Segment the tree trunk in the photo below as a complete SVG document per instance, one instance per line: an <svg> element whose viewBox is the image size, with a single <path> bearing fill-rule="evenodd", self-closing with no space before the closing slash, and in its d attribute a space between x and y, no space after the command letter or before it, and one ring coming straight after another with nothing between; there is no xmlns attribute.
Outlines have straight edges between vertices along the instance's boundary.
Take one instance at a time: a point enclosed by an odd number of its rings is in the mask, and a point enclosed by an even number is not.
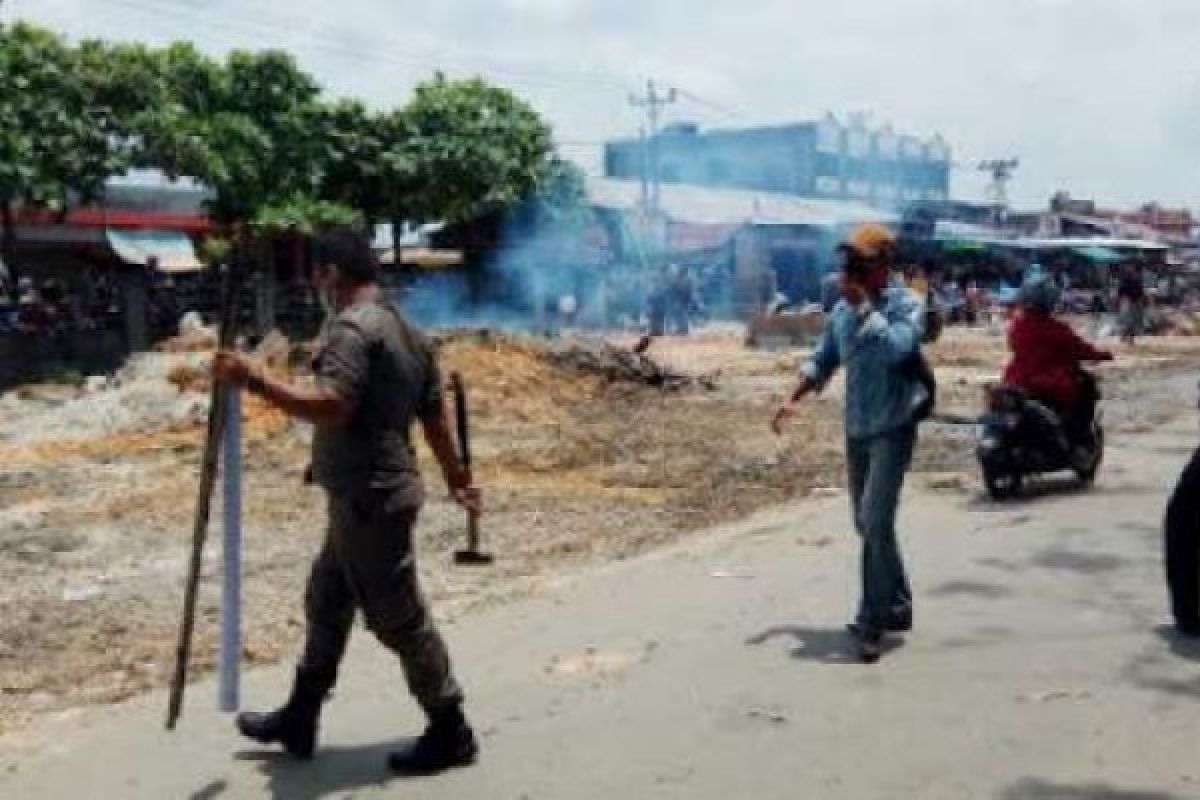
<svg viewBox="0 0 1200 800"><path fill-rule="evenodd" d="M12 290L15 291L19 278L18 271L15 261L16 237L16 216L12 201L5 200L0 206L0 255L0 259L8 271L8 276L12 283Z"/></svg>
<svg viewBox="0 0 1200 800"><path fill-rule="evenodd" d="M400 243L403 227L402 220L397 216L393 216L391 220L392 245L394 261L392 267L398 270L401 268Z"/></svg>
<svg viewBox="0 0 1200 800"><path fill-rule="evenodd" d="M265 336L276 327L276 307L277 289L274 239L268 235L259 240L256 247L258 279L256 283L256 329L260 336Z"/></svg>
<svg viewBox="0 0 1200 800"><path fill-rule="evenodd" d="M142 352L149 348L150 341L148 325L148 283L146 274L140 266L126 266L120 270L118 279L121 293L121 304L125 326L125 340L127 351L132 353Z"/></svg>

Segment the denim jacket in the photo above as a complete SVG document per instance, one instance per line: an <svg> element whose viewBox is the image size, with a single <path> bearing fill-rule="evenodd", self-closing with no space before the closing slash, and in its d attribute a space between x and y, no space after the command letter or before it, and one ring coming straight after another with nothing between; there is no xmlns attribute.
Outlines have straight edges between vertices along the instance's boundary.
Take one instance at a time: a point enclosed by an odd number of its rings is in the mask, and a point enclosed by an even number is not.
<svg viewBox="0 0 1200 800"><path fill-rule="evenodd" d="M801 372L821 390L841 366L847 369L845 422L847 436L855 439L871 437L892 432L915 422L915 410L927 392L915 377L912 363L919 353L924 330L924 308L918 298L906 289L888 289L878 307L862 317L843 299L830 314L822 337L809 362L804 365Z"/></svg>

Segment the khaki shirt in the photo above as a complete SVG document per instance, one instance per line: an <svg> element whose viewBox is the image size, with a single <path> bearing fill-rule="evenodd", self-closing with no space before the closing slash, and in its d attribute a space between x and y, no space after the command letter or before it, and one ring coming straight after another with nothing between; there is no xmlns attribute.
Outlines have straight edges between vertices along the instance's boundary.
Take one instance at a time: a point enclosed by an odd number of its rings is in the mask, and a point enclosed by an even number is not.
<svg viewBox="0 0 1200 800"><path fill-rule="evenodd" d="M342 426L317 425L312 446L313 477L317 483L333 493L353 493L364 488L395 489L404 505L418 506L423 502L424 494L410 433L414 421L440 415L443 400L440 376L432 344L400 315L383 297L364 301L342 311L330 324L315 360L317 381L347 399L354 408L350 420Z"/></svg>

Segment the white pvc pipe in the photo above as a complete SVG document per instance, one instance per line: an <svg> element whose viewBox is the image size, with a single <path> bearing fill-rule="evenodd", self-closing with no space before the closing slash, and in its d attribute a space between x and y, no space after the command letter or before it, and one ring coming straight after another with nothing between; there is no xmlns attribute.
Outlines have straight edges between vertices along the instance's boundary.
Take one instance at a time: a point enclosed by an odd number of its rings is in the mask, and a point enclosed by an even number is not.
<svg viewBox="0 0 1200 800"><path fill-rule="evenodd" d="M226 414L223 445L223 573L220 621L220 639L218 697L220 711L235 712L239 706L239 684L241 640L240 624L241 544L241 480L242 476L241 449L241 411L240 392L235 388L228 388L226 398Z"/></svg>

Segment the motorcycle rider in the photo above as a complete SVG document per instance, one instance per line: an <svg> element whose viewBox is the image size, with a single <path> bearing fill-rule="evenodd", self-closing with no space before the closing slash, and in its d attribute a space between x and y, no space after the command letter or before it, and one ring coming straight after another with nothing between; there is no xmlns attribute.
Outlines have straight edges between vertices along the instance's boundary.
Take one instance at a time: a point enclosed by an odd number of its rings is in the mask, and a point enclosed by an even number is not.
<svg viewBox="0 0 1200 800"><path fill-rule="evenodd" d="M1009 328L1008 341L1013 356L1003 375L1004 384L1023 389L1059 415L1071 444L1080 445L1087 434L1095 413L1096 396L1095 387L1085 380L1081 365L1087 362L1107 362L1115 358L1111 352L1097 348L1082 338L1067 324L1054 316L1059 292L1053 281L1041 271L1031 271L1023 283L1019 295L1019 309Z"/></svg>

